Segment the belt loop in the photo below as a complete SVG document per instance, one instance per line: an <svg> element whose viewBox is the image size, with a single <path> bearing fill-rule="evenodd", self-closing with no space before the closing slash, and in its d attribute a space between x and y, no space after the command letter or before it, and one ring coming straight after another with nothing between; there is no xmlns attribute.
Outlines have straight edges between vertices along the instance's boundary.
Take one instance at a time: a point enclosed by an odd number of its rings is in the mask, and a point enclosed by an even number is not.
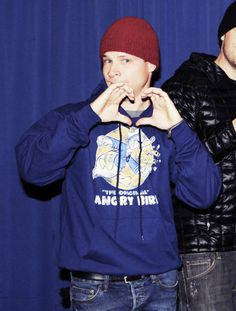
<svg viewBox="0 0 236 311"><path fill-rule="evenodd" d="M128 276L124 276L124 281L127 285L129 282L127 278L128 278Z"/></svg>
<svg viewBox="0 0 236 311"><path fill-rule="evenodd" d="M109 285L109 275L104 275L103 289L105 293L108 289Z"/></svg>
<svg viewBox="0 0 236 311"><path fill-rule="evenodd" d="M221 260L222 258L222 254L220 252L216 252L215 255L216 255L216 259Z"/></svg>
<svg viewBox="0 0 236 311"><path fill-rule="evenodd" d="M153 283L157 283L158 281L158 275L154 274L151 274L150 277L151 282Z"/></svg>

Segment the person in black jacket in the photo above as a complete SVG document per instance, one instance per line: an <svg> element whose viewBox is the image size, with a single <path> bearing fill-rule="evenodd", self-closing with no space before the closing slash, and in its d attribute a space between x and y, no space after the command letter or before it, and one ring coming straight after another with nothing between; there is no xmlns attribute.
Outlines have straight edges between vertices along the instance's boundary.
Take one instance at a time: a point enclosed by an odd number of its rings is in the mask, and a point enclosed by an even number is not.
<svg viewBox="0 0 236 311"><path fill-rule="evenodd" d="M219 26L218 37L221 47L218 57L197 53L192 53L189 60L185 61L171 78L164 83L163 88L174 102L181 115L197 133L206 146L221 169L223 178L223 185L221 193L215 204L208 210L191 210L186 206L182 208L183 204L175 199L175 219L177 227L179 246L183 261L183 265L179 289L179 311L220 311L224 310L231 311L236 310L236 2L234 1L227 9Z"/></svg>

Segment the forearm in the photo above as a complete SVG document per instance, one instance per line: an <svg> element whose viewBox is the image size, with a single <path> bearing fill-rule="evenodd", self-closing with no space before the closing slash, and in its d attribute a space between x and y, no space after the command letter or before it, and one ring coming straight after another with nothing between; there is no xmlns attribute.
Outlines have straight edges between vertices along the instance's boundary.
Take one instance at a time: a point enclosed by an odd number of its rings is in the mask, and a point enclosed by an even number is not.
<svg viewBox="0 0 236 311"><path fill-rule="evenodd" d="M207 127L202 129L199 135L210 153L211 153L213 157L216 161L220 161L224 156L228 154L233 150L235 150L236 146L236 134L232 121L228 120L229 121L223 121L219 122L216 126Z"/></svg>
<svg viewBox="0 0 236 311"><path fill-rule="evenodd" d="M236 133L235 129L236 125L236 119L232 121L230 120L218 120L216 115L214 115L215 111L212 111L210 116L204 114L205 109L201 105L202 102L204 102L203 98L197 97L191 97L187 92L179 93L178 94L176 90L170 92L170 96L174 102L177 109L182 117L197 134L208 150L217 161L221 159L226 153L235 148L236 140ZM213 124L212 118L215 119Z"/></svg>
<svg viewBox="0 0 236 311"><path fill-rule="evenodd" d="M221 188L221 175L219 169L215 164L206 149L200 141L195 133L189 128L185 122L184 122L172 131L172 138L176 146L175 169L174 181L176 186L175 189L177 197L189 205L196 208L205 208L210 206L216 199Z"/></svg>
<svg viewBox="0 0 236 311"><path fill-rule="evenodd" d="M86 145L89 141L89 131L92 125L93 125L100 121L96 114L92 111L90 107L86 107L82 109L78 109L75 105L68 105L51 112L30 128L23 136L16 147L16 154L19 171L22 178L29 182L40 185L48 184L56 180L63 178L65 173L66 168L79 147Z"/></svg>

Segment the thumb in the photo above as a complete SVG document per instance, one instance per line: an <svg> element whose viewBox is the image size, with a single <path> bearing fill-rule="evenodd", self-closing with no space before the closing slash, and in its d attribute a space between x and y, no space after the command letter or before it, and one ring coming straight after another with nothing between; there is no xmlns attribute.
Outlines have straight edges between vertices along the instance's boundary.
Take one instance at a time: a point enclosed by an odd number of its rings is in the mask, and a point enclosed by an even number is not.
<svg viewBox="0 0 236 311"><path fill-rule="evenodd" d="M130 118L120 113L119 113L117 118L117 122L118 121L122 123L127 124L129 126L133 125L132 124L132 122Z"/></svg>
<svg viewBox="0 0 236 311"><path fill-rule="evenodd" d="M147 118L143 118L139 119L136 123L136 126L147 125L151 125L150 120L150 118L149 118L145 117Z"/></svg>

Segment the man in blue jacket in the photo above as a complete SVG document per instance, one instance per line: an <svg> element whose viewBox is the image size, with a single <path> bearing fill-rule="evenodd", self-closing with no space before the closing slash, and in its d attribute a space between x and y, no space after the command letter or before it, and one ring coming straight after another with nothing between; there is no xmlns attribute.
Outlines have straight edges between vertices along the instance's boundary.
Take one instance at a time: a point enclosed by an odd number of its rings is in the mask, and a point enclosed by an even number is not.
<svg viewBox="0 0 236 311"><path fill-rule="evenodd" d="M66 105L50 112L24 134L16 148L19 171L24 180L42 186L63 179L62 199L61 240L59 252L59 266L71 270L71 301L73 310L176 310L177 271L181 264L178 249L173 215L170 185L174 184L175 193L177 197L194 208L208 208L215 200L222 184L219 170L200 141L180 115L167 94L160 89L150 87L153 72L159 68L159 47L157 35L152 27L143 19L135 17L124 17L113 23L104 34L100 46L100 56L102 61L103 73L107 86L100 94L83 103Z"/></svg>

